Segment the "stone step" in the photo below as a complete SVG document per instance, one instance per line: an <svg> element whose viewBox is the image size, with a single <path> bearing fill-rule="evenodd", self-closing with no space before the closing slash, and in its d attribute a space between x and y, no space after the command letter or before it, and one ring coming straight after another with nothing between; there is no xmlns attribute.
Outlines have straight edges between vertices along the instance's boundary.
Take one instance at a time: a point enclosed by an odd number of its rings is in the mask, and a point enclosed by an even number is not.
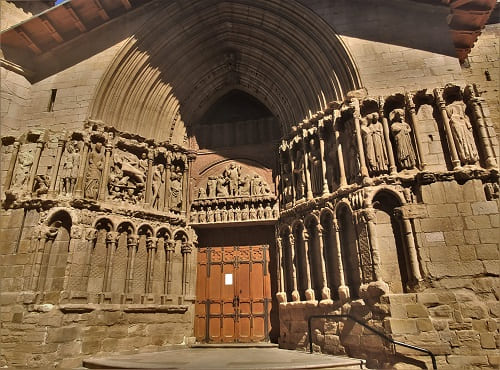
<svg viewBox="0 0 500 370"><path fill-rule="evenodd" d="M365 369L365 361L346 357L303 352L281 349L274 347L238 347L233 345L224 347L206 346L166 350L161 352L127 355L121 355L98 358L90 358L83 361L83 367L90 369L139 369L143 368L154 369L194 369L213 370L218 369L259 370L267 369L271 370L288 369Z"/></svg>

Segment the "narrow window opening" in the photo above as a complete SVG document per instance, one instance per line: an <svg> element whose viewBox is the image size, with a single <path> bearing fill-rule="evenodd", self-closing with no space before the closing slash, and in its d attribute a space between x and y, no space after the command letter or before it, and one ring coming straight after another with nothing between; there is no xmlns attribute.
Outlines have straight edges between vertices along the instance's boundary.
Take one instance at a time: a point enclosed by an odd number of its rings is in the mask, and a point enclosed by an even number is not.
<svg viewBox="0 0 500 370"><path fill-rule="evenodd" d="M57 91L57 89L52 89L51 92L50 100L49 101L47 111L52 113L54 105L56 97Z"/></svg>

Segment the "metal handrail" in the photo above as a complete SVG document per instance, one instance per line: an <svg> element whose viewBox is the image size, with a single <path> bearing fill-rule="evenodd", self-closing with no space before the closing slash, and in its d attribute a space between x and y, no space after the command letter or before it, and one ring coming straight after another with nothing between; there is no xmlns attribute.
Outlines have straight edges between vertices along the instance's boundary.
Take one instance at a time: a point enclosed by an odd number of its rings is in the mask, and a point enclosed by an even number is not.
<svg viewBox="0 0 500 370"><path fill-rule="evenodd" d="M308 318L308 336L310 353L314 352L313 351L312 334L311 325L312 319L319 318L347 318L355 322L384 339L396 345L398 345L418 351L423 352L430 356L432 361L433 369L436 370L437 366L435 356L430 350L395 340L391 338L369 326L365 323L350 315L344 314L337 315L335 314L327 314L325 315L313 315Z"/></svg>

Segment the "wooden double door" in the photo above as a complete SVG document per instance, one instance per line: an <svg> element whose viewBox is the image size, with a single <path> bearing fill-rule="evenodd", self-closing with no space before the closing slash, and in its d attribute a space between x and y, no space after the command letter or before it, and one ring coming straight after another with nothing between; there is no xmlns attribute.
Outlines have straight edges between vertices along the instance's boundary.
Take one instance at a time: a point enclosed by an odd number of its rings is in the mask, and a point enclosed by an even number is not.
<svg viewBox="0 0 500 370"><path fill-rule="evenodd" d="M197 296L195 312L195 335L198 342L259 342L268 340L270 327L269 320L269 313L271 309L271 301L270 276L268 269L269 255L269 245L257 245L255 246L215 247L199 248L198 253L197 280Z"/></svg>

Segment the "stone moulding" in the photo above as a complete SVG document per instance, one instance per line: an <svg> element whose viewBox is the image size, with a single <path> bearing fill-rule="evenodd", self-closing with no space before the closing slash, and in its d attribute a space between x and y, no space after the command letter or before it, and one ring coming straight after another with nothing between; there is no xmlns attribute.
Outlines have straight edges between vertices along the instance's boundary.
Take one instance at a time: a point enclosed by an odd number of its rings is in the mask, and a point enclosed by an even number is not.
<svg viewBox="0 0 500 370"><path fill-rule="evenodd" d="M129 313L156 313L179 314L183 314L187 312L190 306L186 305L168 305L146 304L147 305L137 304L124 305L116 304L61 304L63 305L56 306L60 311L66 314L73 313L86 313L96 311L119 312L121 311Z"/></svg>

